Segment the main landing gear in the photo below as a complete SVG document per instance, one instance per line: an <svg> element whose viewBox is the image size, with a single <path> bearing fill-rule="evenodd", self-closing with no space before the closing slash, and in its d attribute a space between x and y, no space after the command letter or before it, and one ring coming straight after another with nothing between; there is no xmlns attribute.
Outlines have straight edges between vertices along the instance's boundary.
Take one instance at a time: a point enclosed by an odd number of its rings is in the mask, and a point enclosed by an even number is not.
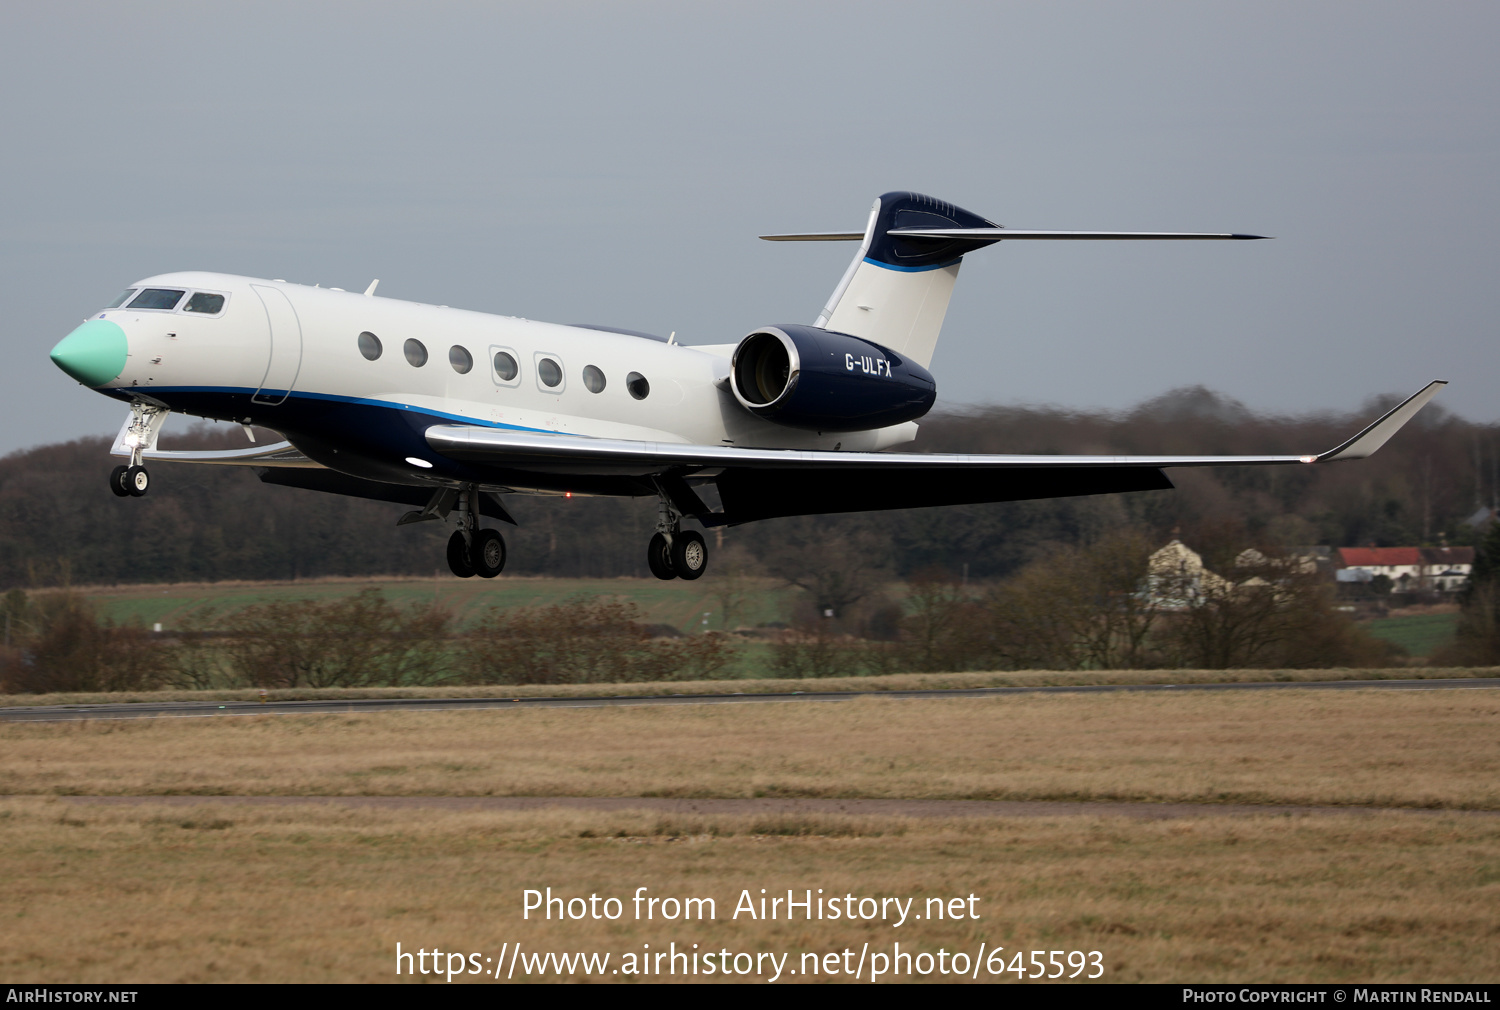
<svg viewBox="0 0 1500 1010"><path fill-rule="evenodd" d="M479 529L468 532L461 530L455 531L449 539L446 555L450 569L457 577L465 578L477 575L483 578L493 578L502 572L506 559L506 549L501 533L492 529Z"/></svg>
<svg viewBox="0 0 1500 1010"><path fill-rule="evenodd" d="M503 570L506 559L506 548L501 534L496 530L479 528L479 489L470 487L461 490L452 488L439 489L423 509L407 513L398 520L399 525L431 520L441 520L457 527L448 540L445 557L453 574L461 578L473 577L494 578Z"/></svg>
<svg viewBox="0 0 1500 1010"><path fill-rule="evenodd" d="M657 530L649 542L647 553L648 566L655 577L662 580L678 578L694 580L702 576L706 570L708 553L703 537L697 531L680 529L681 516L663 494L659 503Z"/></svg>

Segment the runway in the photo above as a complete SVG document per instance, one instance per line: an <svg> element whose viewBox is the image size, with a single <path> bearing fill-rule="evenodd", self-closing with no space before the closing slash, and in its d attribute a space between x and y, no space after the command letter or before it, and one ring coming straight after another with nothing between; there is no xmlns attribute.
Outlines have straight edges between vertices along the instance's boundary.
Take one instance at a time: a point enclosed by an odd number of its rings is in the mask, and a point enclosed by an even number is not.
<svg viewBox="0 0 1500 1010"><path fill-rule="evenodd" d="M1431 680L1371 680L1010 687L936 690L701 694L589 697L364 698L299 701L159 702L0 707L0 722L47 722L89 720L351 713L390 711L433 711L541 708L587 708L648 705L838 702L871 697L898 700L919 700L1002 697L1011 695L1304 690L1333 691L1362 690L1409 691L1500 689L1500 678Z"/></svg>

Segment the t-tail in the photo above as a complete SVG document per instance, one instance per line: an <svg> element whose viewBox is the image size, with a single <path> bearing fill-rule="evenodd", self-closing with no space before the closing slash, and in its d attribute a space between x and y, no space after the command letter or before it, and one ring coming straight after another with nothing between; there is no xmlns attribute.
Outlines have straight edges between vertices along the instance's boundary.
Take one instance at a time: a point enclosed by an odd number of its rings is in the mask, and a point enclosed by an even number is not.
<svg viewBox="0 0 1500 1010"><path fill-rule="evenodd" d="M795 233L760 236L769 241L861 241L861 247L814 324L818 327L867 339L926 367L930 365L964 254L998 242L1021 239L1257 239L1265 236L1230 233L1036 231L1005 228L957 206L914 192L889 192L876 199L864 232Z"/></svg>

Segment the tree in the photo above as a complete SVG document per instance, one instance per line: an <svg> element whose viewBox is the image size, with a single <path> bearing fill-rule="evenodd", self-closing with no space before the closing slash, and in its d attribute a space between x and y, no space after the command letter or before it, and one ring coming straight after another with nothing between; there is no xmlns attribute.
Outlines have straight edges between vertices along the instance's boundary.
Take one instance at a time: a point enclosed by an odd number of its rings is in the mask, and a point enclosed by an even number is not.
<svg viewBox="0 0 1500 1010"><path fill-rule="evenodd" d="M29 598L15 590L4 601L10 645L0 655L0 684L6 691L20 693L89 692L151 689L160 685L167 662L167 647L136 622L123 625L99 621L89 601L73 591L51 592Z"/></svg>
<svg viewBox="0 0 1500 1010"><path fill-rule="evenodd" d="M1136 668L1152 664L1149 646L1151 632L1162 609L1159 598L1148 591L1152 543L1142 531L1126 529L1107 534L1086 547L1062 547L1045 560L1036 562L1011 581L991 592L985 604L992 622L992 649L1001 664L1015 668Z"/></svg>
<svg viewBox="0 0 1500 1010"><path fill-rule="evenodd" d="M968 670L989 651L984 610L967 588L942 569L929 569L919 573L908 582L907 613L901 623L901 640L898 655L899 665L908 670L929 672Z"/></svg>
<svg viewBox="0 0 1500 1010"><path fill-rule="evenodd" d="M849 531L834 524L807 517L777 522L768 532L774 546L764 553L764 566L770 574L806 592L821 615L841 621L857 603L877 592L888 576L889 550L869 531Z"/></svg>
<svg viewBox="0 0 1500 1010"><path fill-rule="evenodd" d="M1203 565L1197 575L1182 569L1176 576L1161 574L1158 591L1176 603L1159 636L1162 649L1173 666L1209 669L1246 668L1292 668L1383 665L1389 663L1394 648L1357 627L1348 617L1334 609L1334 589L1312 558L1272 547L1243 547L1248 535L1230 523L1203 530Z"/></svg>
<svg viewBox="0 0 1500 1010"><path fill-rule="evenodd" d="M434 683L450 677L447 642L453 616L435 605L396 608L376 589L370 589L336 600L281 600L251 606L228 616L222 624L229 662L243 682L266 687L351 687Z"/></svg>
<svg viewBox="0 0 1500 1010"><path fill-rule="evenodd" d="M1456 630L1456 639L1453 645L1434 654L1433 662L1443 665L1500 665L1500 522L1492 522L1477 548L1469 577L1460 594L1462 611Z"/></svg>

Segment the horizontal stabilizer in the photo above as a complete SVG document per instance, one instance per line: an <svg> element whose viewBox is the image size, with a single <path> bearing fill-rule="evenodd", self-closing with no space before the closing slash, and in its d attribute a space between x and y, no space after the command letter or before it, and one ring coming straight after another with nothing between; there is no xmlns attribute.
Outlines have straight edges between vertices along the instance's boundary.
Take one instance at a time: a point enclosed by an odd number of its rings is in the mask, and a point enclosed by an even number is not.
<svg viewBox="0 0 1500 1010"><path fill-rule="evenodd" d="M1207 233L1027 230L1002 228L959 228L947 229L900 228L886 230L885 235L898 238L939 239L983 239L1000 241L1018 239L1047 240L1260 240L1270 236L1239 233ZM783 242L836 241L859 241L865 237L863 232L816 232L760 235L761 240Z"/></svg>
<svg viewBox="0 0 1500 1010"><path fill-rule="evenodd" d="M864 237L864 232L821 232L814 233L776 234L759 236L762 240L786 242L826 241L861 241Z"/></svg>
<svg viewBox="0 0 1500 1010"><path fill-rule="evenodd" d="M1002 228L959 228L943 229L921 228L899 228L887 230L886 234L895 238L944 239L989 239L1001 241L1019 239L1056 240L1255 240L1269 238L1261 235L1234 233L1127 232L1109 231L1069 231L1025 230Z"/></svg>

